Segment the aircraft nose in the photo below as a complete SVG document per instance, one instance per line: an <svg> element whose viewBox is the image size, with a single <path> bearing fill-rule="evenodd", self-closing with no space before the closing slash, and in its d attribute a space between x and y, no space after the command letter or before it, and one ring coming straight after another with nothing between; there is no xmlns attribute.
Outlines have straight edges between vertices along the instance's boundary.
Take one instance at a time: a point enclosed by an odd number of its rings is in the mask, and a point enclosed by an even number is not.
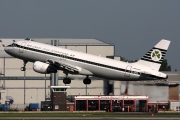
<svg viewBox="0 0 180 120"><path fill-rule="evenodd" d="M4 50L7 54L9 52L9 48L7 47L5 47Z"/></svg>

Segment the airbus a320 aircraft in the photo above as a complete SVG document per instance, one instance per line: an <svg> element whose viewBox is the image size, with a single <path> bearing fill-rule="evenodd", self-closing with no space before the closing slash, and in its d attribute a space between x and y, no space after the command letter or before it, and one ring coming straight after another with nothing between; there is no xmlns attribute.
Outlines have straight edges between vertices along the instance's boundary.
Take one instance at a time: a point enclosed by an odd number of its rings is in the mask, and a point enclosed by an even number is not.
<svg viewBox="0 0 180 120"><path fill-rule="evenodd" d="M22 59L24 62L24 67L21 68L22 71L25 71L25 67L27 62L33 62L33 68L36 72L44 74L52 73L56 73L58 70L62 70L67 76L63 79L64 84L70 84L71 80L68 76L68 74L78 74L87 76L83 79L84 84L90 84L91 82L88 76L94 76L98 77L113 80L126 81L130 81L153 80L165 80L169 77L167 75L158 71L164 58L171 41L163 39L158 43L138 61L133 63L129 63L111 59L103 57L92 55L67 49L36 42L30 40L28 41L18 41L11 44L5 47L5 52L12 56L16 58Z"/></svg>

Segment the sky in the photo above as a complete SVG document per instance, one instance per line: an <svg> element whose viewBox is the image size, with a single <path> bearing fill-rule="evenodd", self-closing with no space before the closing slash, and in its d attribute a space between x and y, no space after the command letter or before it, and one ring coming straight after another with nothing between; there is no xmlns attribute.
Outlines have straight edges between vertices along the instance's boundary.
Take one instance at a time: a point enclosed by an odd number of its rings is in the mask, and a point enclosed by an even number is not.
<svg viewBox="0 0 180 120"><path fill-rule="evenodd" d="M171 40L171 44L165 58L168 60L168 64L171 65L173 72L176 68L180 72L180 63L179 65L180 57L180 10L180 0L0 0L0 38L89 38L93 38L104 41L104 42L114 44L115 46L115 55L124 57L129 60L135 60L139 59L147 52L157 43L162 39L166 39Z"/></svg>

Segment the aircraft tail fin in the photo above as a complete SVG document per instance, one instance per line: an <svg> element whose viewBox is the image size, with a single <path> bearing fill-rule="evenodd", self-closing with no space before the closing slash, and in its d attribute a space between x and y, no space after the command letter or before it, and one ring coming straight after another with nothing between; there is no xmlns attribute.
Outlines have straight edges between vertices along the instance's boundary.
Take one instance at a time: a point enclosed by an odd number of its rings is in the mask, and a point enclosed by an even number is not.
<svg viewBox="0 0 180 120"><path fill-rule="evenodd" d="M159 71L159 69L163 60L164 60L164 58L170 44L170 41L168 40L163 39L158 43L149 51L138 61L136 62L139 64L147 66L155 70Z"/></svg>

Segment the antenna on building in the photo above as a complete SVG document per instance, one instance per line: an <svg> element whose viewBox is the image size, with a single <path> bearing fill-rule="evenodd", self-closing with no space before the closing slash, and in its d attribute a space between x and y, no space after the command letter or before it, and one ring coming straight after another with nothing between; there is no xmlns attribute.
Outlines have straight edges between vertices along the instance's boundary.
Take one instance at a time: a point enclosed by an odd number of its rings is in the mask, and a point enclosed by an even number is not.
<svg viewBox="0 0 180 120"><path fill-rule="evenodd" d="M35 41L29 38L27 38L24 40Z"/></svg>
<svg viewBox="0 0 180 120"><path fill-rule="evenodd" d="M25 40L32 40L29 38L25 38Z"/></svg>

